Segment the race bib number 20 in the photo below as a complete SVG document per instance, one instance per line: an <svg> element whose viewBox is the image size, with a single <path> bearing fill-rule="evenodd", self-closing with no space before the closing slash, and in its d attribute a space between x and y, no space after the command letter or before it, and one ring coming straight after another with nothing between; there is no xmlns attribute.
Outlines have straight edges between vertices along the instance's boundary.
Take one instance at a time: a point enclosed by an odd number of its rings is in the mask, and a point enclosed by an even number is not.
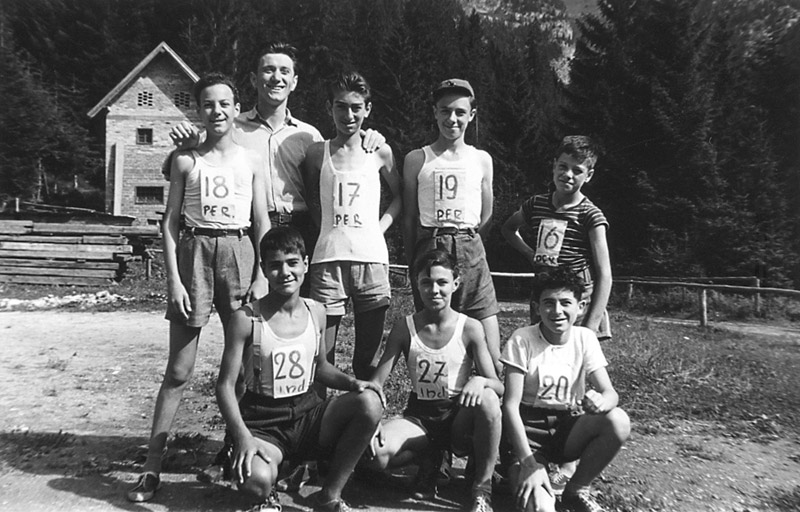
<svg viewBox="0 0 800 512"><path fill-rule="evenodd" d="M201 172L201 203L203 219L210 222L225 223L232 223L235 218L235 202L233 169L227 168L216 168L211 171Z"/></svg>

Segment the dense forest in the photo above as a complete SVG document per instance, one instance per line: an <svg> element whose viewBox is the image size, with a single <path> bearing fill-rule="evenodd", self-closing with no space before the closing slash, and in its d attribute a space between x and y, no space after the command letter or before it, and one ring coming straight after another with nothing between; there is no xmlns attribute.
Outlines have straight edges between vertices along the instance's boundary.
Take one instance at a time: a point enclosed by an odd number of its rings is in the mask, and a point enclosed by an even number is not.
<svg viewBox="0 0 800 512"><path fill-rule="evenodd" d="M800 276L800 0L600 0L596 11L571 21L559 0L5 0L0 5L0 200L17 197L59 204L102 207L102 123L91 122L85 113L161 41L167 41L199 74L216 69L233 75L242 91L244 109L255 101L248 78L262 49L269 40L286 40L301 49L299 86L289 102L293 114L331 135L332 124L324 111L323 80L342 67L360 70L374 86L374 107L368 123L385 135L400 161L409 150L434 140L435 131L429 103L431 86L444 78L460 75L475 85L479 115L467 140L491 153L495 164L495 228L486 245L490 264L494 270L525 270L525 263L503 241L498 227L528 195L546 191L554 149L563 134L586 133L603 147L595 177L584 191L610 218L609 240L615 273L627 275L760 275L769 286L799 286Z"/></svg>

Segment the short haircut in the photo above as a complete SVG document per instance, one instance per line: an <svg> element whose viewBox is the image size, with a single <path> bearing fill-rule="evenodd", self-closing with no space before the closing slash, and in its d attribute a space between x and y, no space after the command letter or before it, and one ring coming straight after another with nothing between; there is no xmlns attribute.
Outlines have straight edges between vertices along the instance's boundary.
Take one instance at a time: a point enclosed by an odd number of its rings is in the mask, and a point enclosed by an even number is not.
<svg viewBox="0 0 800 512"><path fill-rule="evenodd" d="M240 103L238 90L229 76L219 72L212 72L205 75L196 82L194 86L193 92L198 108L200 105L200 97L203 90L214 85L222 84L228 86L233 93L233 98L235 103Z"/></svg>
<svg viewBox="0 0 800 512"><path fill-rule="evenodd" d="M544 291L549 290L565 289L572 292L577 300L581 300L583 294L585 289L585 282L577 273L564 266L536 274L533 280L532 287L532 297L535 302L539 302Z"/></svg>
<svg viewBox="0 0 800 512"><path fill-rule="evenodd" d="M284 42L274 41L268 44L264 50L259 55L256 64L256 71L260 66L261 60L265 54L283 54L288 56L292 61L295 75L297 75L299 70L297 56L299 52L293 45Z"/></svg>
<svg viewBox="0 0 800 512"><path fill-rule="evenodd" d="M371 90L370 86L364 77L359 73L354 71L340 72L329 82L327 87L328 101L333 102L335 95L340 92L354 92L360 94L364 99L366 104L371 102Z"/></svg>
<svg viewBox="0 0 800 512"><path fill-rule="evenodd" d="M590 137L582 135L570 135L564 137L556 152L556 158L562 154L566 154L572 156L577 159L589 169L594 169L596 163L598 158L597 147Z"/></svg>
<svg viewBox="0 0 800 512"><path fill-rule="evenodd" d="M414 273L412 278L416 280L419 275L424 272L429 275L431 268L435 266L440 266L452 271L454 278L459 276L457 261L453 255L440 249L433 249L422 254L416 261L413 268Z"/></svg>
<svg viewBox="0 0 800 512"><path fill-rule="evenodd" d="M288 226L281 226L270 229L262 239L259 246L262 257L269 251L280 251L285 254L296 253L305 259L306 255L306 247L302 235L295 228Z"/></svg>

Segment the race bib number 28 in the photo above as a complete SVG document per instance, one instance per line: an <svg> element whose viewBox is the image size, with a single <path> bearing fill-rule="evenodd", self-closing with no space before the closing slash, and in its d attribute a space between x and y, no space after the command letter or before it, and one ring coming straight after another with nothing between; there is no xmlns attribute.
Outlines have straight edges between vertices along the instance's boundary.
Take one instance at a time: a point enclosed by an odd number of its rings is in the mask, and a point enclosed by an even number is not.
<svg viewBox="0 0 800 512"><path fill-rule="evenodd" d="M235 218L235 202L233 169L225 168L217 168L201 173L201 203L203 219L210 222L232 223Z"/></svg>
<svg viewBox="0 0 800 512"><path fill-rule="evenodd" d="M275 348L272 353L273 385L274 398L282 398L302 394L307 390L310 383L311 369L314 360L308 357L308 352L302 344L285 347Z"/></svg>

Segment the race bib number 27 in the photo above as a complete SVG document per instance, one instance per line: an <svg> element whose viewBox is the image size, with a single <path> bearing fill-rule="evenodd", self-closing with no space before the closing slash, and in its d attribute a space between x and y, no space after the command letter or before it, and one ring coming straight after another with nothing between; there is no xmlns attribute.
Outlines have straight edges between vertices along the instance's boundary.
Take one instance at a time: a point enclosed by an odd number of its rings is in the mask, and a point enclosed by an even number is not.
<svg viewBox="0 0 800 512"><path fill-rule="evenodd" d="M448 368L445 360L434 358L427 358L419 357L416 362L417 385L416 390L417 395L420 400L435 400L446 399L449 397L448 390Z"/></svg>

